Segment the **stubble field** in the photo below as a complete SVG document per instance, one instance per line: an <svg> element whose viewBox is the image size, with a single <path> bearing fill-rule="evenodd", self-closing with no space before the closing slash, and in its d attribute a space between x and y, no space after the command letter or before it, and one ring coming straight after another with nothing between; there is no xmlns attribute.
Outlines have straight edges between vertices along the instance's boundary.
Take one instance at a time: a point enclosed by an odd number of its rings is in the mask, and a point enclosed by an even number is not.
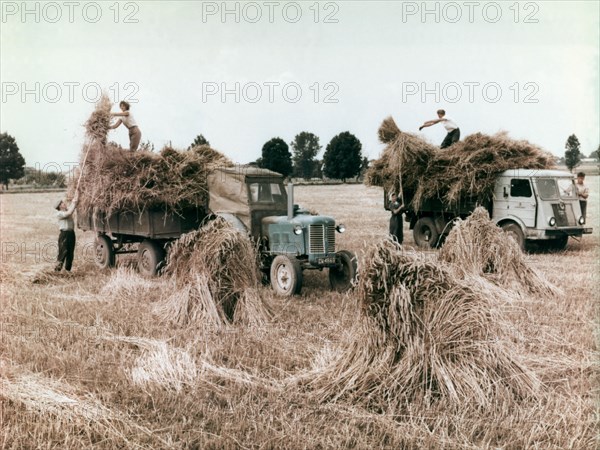
<svg viewBox="0 0 600 450"><path fill-rule="evenodd" d="M92 233L79 232L74 270L70 276L40 277L41 271L52 266L58 234L51 207L57 194L17 194L0 196L2 254L0 324L0 447L8 449L143 448L153 449L304 448L595 448L598 431L598 368L599 242L598 177L587 177L591 192L587 223L595 229L580 242L571 241L565 252L527 255L527 261L563 292L547 299L523 295L502 310L512 327L510 347L543 382L536 396L496 403L484 408L471 403L406 405L401 411L374 410L342 400L335 402L322 400L293 380L320 364L350 332L358 311L354 292L344 295L330 292L326 272L305 273L302 295L286 300L275 298L267 287L262 292L277 312L269 325L258 327L235 325L218 329L177 325L163 321L153 307L171 292L162 278L149 280L138 276L126 257L114 271L98 272L92 262ZM357 185L296 187L296 202L346 224L347 232L338 238L338 248L356 251L360 260L367 246L386 237L389 213L383 210L381 190ZM405 226L405 247L413 246L412 235Z"/></svg>

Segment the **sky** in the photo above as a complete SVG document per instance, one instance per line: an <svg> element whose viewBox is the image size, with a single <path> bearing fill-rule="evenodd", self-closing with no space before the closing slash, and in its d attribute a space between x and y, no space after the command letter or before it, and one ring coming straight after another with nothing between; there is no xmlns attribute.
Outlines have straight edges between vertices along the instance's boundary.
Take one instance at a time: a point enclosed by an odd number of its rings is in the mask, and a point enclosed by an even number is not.
<svg viewBox="0 0 600 450"><path fill-rule="evenodd" d="M441 124L418 131L418 127L441 107L460 127L462 138L475 132L494 133L504 130L513 138L528 140L559 156L569 135L576 134L586 156L600 145L599 1L405 2L401 1L213 2L174 1L96 2L3 2L0 38L0 80L2 91L0 130L15 137L28 166L41 168L66 167L77 161L84 141L83 126L102 90L116 103L127 100L142 132L142 141L151 141L157 150L166 144L186 149L198 134L203 134L213 146L240 164L256 160L265 141L277 136L289 143L303 130L317 134L323 147L337 134L349 130L362 142L364 155L376 159L384 147L377 140L377 129L383 119L391 114L402 130L416 133L438 145L447 133ZM120 127L110 133L109 138L128 148L127 129Z"/></svg>

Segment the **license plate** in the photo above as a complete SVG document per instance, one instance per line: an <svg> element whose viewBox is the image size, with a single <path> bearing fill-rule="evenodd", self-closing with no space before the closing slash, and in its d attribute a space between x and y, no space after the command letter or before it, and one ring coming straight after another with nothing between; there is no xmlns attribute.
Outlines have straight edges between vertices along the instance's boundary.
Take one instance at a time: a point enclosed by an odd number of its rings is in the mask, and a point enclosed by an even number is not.
<svg viewBox="0 0 600 450"><path fill-rule="evenodd" d="M336 258L334 257L328 257L324 258L317 258L317 263L320 265L331 265L336 264Z"/></svg>

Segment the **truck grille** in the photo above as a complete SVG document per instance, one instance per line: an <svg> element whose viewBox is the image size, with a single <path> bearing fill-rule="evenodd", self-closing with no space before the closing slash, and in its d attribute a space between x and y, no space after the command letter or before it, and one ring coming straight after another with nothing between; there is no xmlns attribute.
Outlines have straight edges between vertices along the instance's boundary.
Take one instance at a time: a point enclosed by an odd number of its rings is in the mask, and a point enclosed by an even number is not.
<svg viewBox="0 0 600 450"><path fill-rule="evenodd" d="M318 224L318 225L309 225L309 249L311 254L322 254L335 252L335 225L330 225Z"/></svg>
<svg viewBox="0 0 600 450"><path fill-rule="evenodd" d="M560 227L569 226L573 226L578 225L573 211L572 205L568 204L560 203L562 204L552 204L553 213L556 220L556 225Z"/></svg>

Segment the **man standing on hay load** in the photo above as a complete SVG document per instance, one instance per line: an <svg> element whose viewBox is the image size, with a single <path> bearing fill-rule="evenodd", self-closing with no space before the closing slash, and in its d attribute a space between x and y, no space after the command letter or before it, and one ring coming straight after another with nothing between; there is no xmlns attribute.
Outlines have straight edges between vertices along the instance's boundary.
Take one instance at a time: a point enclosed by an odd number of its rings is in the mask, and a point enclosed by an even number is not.
<svg viewBox="0 0 600 450"><path fill-rule="evenodd" d="M115 129L122 124L123 124L128 128L129 132L130 146L130 150L133 151L137 150L141 140L141 132L135 120L129 110L131 105L125 101L121 101L119 105L122 112L118 113L111 113L111 116L115 117L119 117L119 120L113 125L108 128L111 129Z"/></svg>
<svg viewBox="0 0 600 450"><path fill-rule="evenodd" d="M419 131L426 127L434 125L440 122L443 122L445 128L448 133L447 134L440 147L442 149L446 148L459 141L460 137L460 131L457 125L452 120L445 117L445 110L441 109L437 111L438 119L431 120L426 122L420 127L419 126Z"/></svg>
<svg viewBox="0 0 600 450"><path fill-rule="evenodd" d="M69 207L66 204L62 199L56 202L55 208L58 212L56 214L60 231L58 241L58 251L57 262L55 268L57 272L61 271L64 263L65 270L70 272L74 256L74 252L76 240L75 236L73 215L78 199L78 193L76 193Z"/></svg>

